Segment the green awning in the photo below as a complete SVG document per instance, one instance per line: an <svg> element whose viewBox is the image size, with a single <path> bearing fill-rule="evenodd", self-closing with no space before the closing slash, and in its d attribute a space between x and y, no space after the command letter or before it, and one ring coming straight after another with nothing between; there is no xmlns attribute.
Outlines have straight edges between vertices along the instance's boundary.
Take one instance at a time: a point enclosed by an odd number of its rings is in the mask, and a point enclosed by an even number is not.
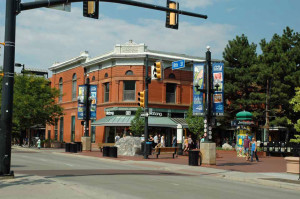
<svg viewBox="0 0 300 199"><path fill-rule="evenodd" d="M91 126L131 126L131 120L135 117L133 116L126 116L120 115L122 116L107 116L101 119L91 123ZM164 127L177 128L177 123L173 122L170 117L152 117L150 116L148 121L148 125L150 126L157 127Z"/></svg>
<svg viewBox="0 0 300 199"><path fill-rule="evenodd" d="M182 128L188 128L188 125L185 118L171 118L171 120L175 122L177 124L181 124L182 126Z"/></svg>

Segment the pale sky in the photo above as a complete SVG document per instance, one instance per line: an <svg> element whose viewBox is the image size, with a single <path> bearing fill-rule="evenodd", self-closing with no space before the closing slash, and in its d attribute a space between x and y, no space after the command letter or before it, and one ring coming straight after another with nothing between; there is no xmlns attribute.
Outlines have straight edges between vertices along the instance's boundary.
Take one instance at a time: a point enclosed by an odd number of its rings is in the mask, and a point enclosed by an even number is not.
<svg viewBox="0 0 300 199"><path fill-rule="evenodd" d="M145 43L149 49L180 53L203 57L205 56L206 46L211 46L212 59L222 59L222 53L227 43L238 35L245 34L251 42L258 44L264 37L269 41L275 32L281 35L284 28L288 26L298 33L300 29L300 14L299 10L300 0L183 0L179 0L180 9L183 10L207 15L209 19L202 19L179 15L179 30L165 29L165 12L158 11L118 4L104 2L100 2L100 18L96 20L82 16L82 3L72 3L71 13L45 8L23 11L17 17L16 46L16 57L15 62L24 63L26 67L47 69L55 62L61 62L79 56L80 52L87 50L92 58L113 50L114 44L123 44L131 40L137 43ZM5 0L0 0L0 42L4 42L5 10ZM144 2L162 6L166 6L166 0L144 0ZM0 67L3 63L3 49L1 47ZM22 0L22 2L30 2L35 0ZM261 51L258 45L258 54Z"/></svg>

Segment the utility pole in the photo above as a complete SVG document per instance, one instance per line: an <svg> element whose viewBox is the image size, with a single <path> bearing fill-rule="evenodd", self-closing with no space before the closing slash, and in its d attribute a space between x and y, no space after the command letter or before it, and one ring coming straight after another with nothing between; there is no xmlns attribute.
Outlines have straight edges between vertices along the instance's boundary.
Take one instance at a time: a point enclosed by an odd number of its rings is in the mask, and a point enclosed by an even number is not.
<svg viewBox="0 0 300 199"><path fill-rule="evenodd" d="M6 0L6 7L5 30L5 36L4 57L3 70L4 74L2 86L2 102L1 109L0 132L0 176L15 176L11 170L10 172L11 158L11 143L12 121L13 99L14 68L15 56L15 44L16 22L16 12L17 0Z"/></svg>
<svg viewBox="0 0 300 199"><path fill-rule="evenodd" d="M270 128L269 119L269 102L270 88L268 87L270 87L269 83L270 85L269 79L267 79L266 98L266 110L265 110L266 112L265 125L264 129L265 133L264 138L265 136L265 140L264 141L268 143L269 141L269 126Z"/></svg>
<svg viewBox="0 0 300 199"><path fill-rule="evenodd" d="M144 135L145 139L144 152L144 159L148 159L148 154L145 152L147 152L146 148L147 144L146 144L148 140L148 112L149 114L148 107L148 85L149 81L148 72L148 53L146 56L145 73L145 124Z"/></svg>

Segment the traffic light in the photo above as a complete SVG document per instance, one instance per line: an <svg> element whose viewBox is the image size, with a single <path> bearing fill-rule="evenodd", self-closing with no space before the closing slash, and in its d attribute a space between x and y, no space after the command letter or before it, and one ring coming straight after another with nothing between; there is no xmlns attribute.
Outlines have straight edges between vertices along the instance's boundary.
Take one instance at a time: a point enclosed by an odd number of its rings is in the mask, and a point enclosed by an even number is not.
<svg viewBox="0 0 300 199"><path fill-rule="evenodd" d="M99 0L94 0L96 1L84 1L83 4L83 16L91 18L98 19L99 17Z"/></svg>
<svg viewBox="0 0 300 199"><path fill-rule="evenodd" d="M144 90L140 92L138 92L138 97L139 95L138 99L139 103L137 104L141 107L145 107L145 90Z"/></svg>
<svg viewBox="0 0 300 199"><path fill-rule="evenodd" d="M178 13L170 12L166 12L166 27L169 28L174 29L178 29L179 19L179 15ZM179 3L174 1L167 0L167 7L173 9L179 9Z"/></svg>
<svg viewBox="0 0 300 199"><path fill-rule="evenodd" d="M161 79L162 77L162 62L160 61L158 61L154 63L154 77L158 79Z"/></svg>

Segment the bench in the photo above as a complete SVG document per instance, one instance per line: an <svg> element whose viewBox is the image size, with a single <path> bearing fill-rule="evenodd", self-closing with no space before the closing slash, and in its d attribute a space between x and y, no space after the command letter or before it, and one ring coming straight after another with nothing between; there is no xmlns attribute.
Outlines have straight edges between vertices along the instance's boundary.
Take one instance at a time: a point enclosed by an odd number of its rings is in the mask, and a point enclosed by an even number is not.
<svg viewBox="0 0 300 199"><path fill-rule="evenodd" d="M156 157L157 159L159 155L164 154L172 154L174 159L176 153L177 153L178 148L176 147L156 147L155 150L154 154L156 154Z"/></svg>
<svg viewBox="0 0 300 199"><path fill-rule="evenodd" d="M115 146L115 143L100 143L98 145L101 153L103 151L103 147L110 146L108 147Z"/></svg>

